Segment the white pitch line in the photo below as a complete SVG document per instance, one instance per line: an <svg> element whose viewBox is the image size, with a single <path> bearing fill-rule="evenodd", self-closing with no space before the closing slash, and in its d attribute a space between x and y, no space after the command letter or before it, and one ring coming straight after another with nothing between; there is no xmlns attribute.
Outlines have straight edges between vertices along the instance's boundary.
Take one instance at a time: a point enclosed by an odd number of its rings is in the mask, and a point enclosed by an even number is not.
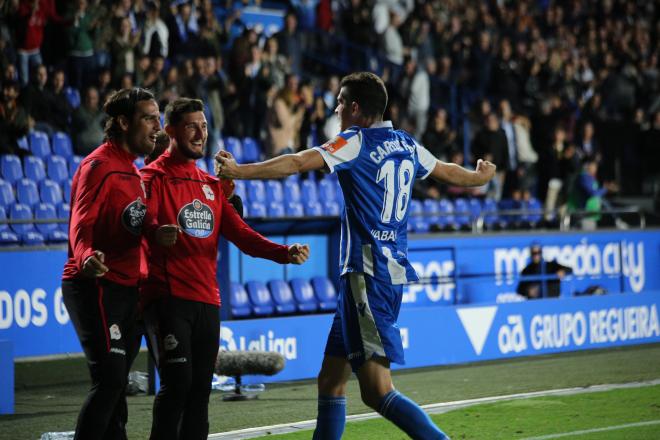
<svg viewBox="0 0 660 440"><path fill-rule="evenodd" d="M546 440L572 436L603 432L632 428L636 427L656 425L660 424L660 420L655 420L653 421L639 422L620 425L615 425L606 427L562 433L553 434L541 436L524 438L519 440Z"/></svg>
<svg viewBox="0 0 660 440"><path fill-rule="evenodd" d="M423 405L422 407L428 414L438 414L474 405L492 403L502 401L524 399L539 397L570 395L607 391L616 389L635 388L660 385L660 379L648 381L617 384L608 384L531 392L471 399ZM317 420L307 420L303 421L250 428L208 435L208 440L240 440L256 438L269 435L290 433L314 428ZM381 417L379 413L371 412L362 414L352 415L346 417L347 422L373 419ZM539 439L547 437L539 437Z"/></svg>

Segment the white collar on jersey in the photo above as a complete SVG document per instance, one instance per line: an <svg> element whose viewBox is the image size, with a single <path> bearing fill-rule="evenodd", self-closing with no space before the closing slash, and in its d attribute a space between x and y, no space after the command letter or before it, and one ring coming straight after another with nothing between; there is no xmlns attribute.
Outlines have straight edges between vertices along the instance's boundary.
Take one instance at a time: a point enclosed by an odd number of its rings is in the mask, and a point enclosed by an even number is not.
<svg viewBox="0 0 660 440"><path fill-rule="evenodd" d="M393 126L391 121L379 121L374 123L368 128L392 128Z"/></svg>

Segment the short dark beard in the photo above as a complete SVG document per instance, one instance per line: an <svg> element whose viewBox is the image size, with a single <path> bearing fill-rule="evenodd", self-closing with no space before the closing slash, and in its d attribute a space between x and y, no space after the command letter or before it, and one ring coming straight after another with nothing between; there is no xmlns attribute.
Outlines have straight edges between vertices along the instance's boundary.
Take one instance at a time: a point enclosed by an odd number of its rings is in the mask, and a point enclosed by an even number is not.
<svg viewBox="0 0 660 440"><path fill-rule="evenodd" d="M205 151L206 146L204 145L200 154L197 153L192 151L192 150L187 147L182 146L181 144L177 142L177 145L179 150L182 155L190 159L192 159L196 160L201 158L204 157Z"/></svg>

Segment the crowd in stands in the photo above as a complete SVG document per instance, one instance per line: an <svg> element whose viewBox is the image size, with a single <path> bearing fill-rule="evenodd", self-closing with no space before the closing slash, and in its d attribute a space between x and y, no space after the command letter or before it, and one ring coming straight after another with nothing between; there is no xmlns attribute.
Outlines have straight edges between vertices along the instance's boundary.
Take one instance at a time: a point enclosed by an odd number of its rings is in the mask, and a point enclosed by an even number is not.
<svg viewBox="0 0 660 440"><path fill-rule="evenodd" d="M466 193L425 181L414 188L416 199L475 196L502 199L546 201L549 208L586 197L572 197L585 181L599 184L597 197L616 192L626 195L650 194L659 183L660 141L659 46L660 4L641 0L531 0L509 1L445 0L294 0L264 4L258 0L161 0L0 0L0 154L28 155L20 140L31 131L70 134L76 155L86 155L102 142L104 117L100 108L106 95L115 88L137 86L151 89L159 99L162 108L178 95L203 99L210 128L210 155L229 137L257 139L267 157L321 144L338 132L339 124L333 114L340 76L353 70L373 69L385 79L390 99L386 116L396 126L410 131L441 160L470 164L482 157L498 165L498 175L491 186ZM245 11L261 5L285 10L281 29L274 32L267 26L247 26L242 18ZM594 180L580 177L595 163L598 171Z"/></svg>

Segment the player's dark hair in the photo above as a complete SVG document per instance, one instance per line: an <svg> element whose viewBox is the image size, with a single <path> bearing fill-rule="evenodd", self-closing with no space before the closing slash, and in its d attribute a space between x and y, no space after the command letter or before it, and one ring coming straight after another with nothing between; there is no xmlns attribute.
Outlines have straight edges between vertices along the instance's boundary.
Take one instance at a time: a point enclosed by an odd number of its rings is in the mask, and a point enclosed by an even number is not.
<svg viewBox="0 0 660 440"><path fill-rule="evenodd" d="M358 105L363 115L367 117L382 117L387 105L388 97L387 91L382 79L373 73L369 72L356 72L346 76L341 80L340 87L344 87L344 97L347 104L355 101Z"/></svg>
<svg viewBox="0 0 660 440"><path fill-rule="evenodd" d="M118 119L121 115L131 120L135 112L136 106L139 101L151 100L155 100L154 95L148 90L141 88L126 88L114 92L109 95L103 107L104 112L109 116L105 124L104 131L106 139L118 139L122 134Z"/></svg>
<svg viewBox="0 0 660 440"><path fill-rule="evenodd" d="M167 105L165 111L165 125L176 125L182 118L184 114L196 112L204 112L204 106L202 100L182 97L174 100Z"/></svg>

